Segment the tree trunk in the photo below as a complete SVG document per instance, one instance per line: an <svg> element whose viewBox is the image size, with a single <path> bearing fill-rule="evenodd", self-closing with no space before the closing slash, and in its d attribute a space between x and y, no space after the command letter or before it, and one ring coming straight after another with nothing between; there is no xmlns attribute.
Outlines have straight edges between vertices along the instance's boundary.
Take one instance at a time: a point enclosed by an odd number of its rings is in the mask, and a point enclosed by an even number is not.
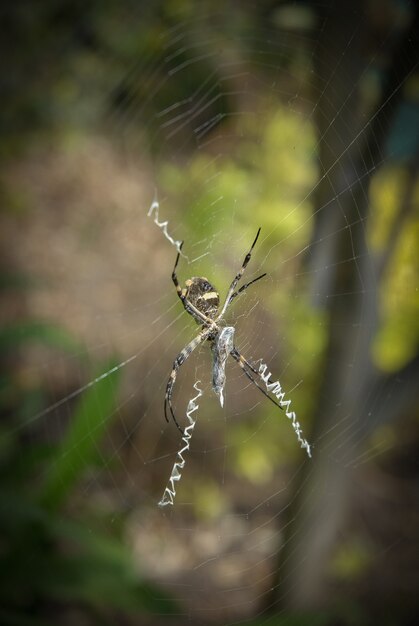
<svg viewBox="0 0 419 626"><path fill-rule="evenodd" d="M368 191L371 176L385 151L385 143L394 110L401 96L404 79L415 65L418 18L417 13L407 34L399 39L398 47L388 51L391 59L381 100L374 111L363 117L358 87L368 61L361 55L366 39L367 18L361 14L364 2L339 2L339 11L324 15L318 70L322 92L318 106L318 121L322 175L317 191L318 219L309 263L316 281L312 289L312 299L319 306L327 306L330 320L329 341L312 440L314 444L313 459L306 462L302 476L294 487L296 495L290 508L290 523L278 564L272 592L268 600L269 609L279 603L282 607L295 610L313 609L322 604L327 596L330 558L351 502L351 470L347 461L356 457L360 443L380 419L393 419L401 408L408 406L417 393L415 379L419 370L419 359L414 359L403 371L388 379L381 378L371 362L370 345L378 326L377 290L382 270L371 257L364 237L369 208ZM374 405L374 390L381 390L381 398L386 385L393 385L396 379L400 381L393 393L391 403ZM392 39L383 35L381 50Z"/></svg>

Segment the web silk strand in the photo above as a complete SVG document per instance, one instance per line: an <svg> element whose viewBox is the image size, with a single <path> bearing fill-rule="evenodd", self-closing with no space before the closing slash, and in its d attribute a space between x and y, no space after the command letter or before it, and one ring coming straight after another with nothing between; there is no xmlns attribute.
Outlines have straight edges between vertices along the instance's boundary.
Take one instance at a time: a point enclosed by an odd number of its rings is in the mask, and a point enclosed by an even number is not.
<svg viewBox="0 0 419 626"><path fill-rule="evenodd" d="M197 386L201 383L199 380L195 382L194 387L198 394L189 401L186 414L189 424L184 430L184 434L182 438L184 445L177 453L177 459L173 466L170 478L160 501L158 504L161 507L174 504L174 500L176 493L175 483L181 480L181 470L183 470L185 463L184 453L190 449L190 442L196 422L196 418L191 415L198 410L199 406L196 402L203 394L202 390Z"/></svg>
<svg viewBox="0 0 419 626"><path fill-rule="evenodd" d="M278 400L281 407L284 408L286 416L290 419L294 430L301 447L306 449L307 454L311 459L311 446L302 435L302 430L300 425L296 418L296 415L294 411L290 411L291 400L284 400L285 393L282 389L281 385L279 381L271 382L270 381L272 375L271 372L267 372L268 366L260 359L259 374L266 386L267 391L273 394Z"/></svg>
<svg viewBox="0 0 419 626"><path fill-rule="evenodd" d="M181 247L182 241L174 240L169 234L167 229L169 222L165 221L159 222L159 203L156 196L153 201L147 214L149 218L155 211L154 222L162 231L167 240L173 245L182 256L186 258L184 254L181 251Z"/></svg>

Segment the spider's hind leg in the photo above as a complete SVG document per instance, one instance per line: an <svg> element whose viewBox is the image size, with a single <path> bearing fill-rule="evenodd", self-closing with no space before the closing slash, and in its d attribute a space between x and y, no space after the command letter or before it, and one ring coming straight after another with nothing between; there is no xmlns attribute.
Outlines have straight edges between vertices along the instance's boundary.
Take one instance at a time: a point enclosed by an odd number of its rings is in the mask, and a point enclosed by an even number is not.
<svg viewBox="0 0 419 626"><path fill-rule="evenodd" d="M166 387L164 406L164 412L167 423L168 421L167 406L169 407L170 413L173 420L181 434L185 435L177 420L173 409L171 400L174 386L176 381L178 371L180 367L186 360L197 346L201 344L205 340L206 340L209 334L209 330L205 329L186 346L178 355L174 361L172 370L168 381Z"/></svg>
<svg viewBox="0 0 419 626"><path fill-rule="evenodd" d="M259 373L239 352L235 347L231 352L231 356L235 359L240 366L247 377L269 400L279 408L283 411L283 407L272 398L267 392L258 382L253 376L250 371L257 376L260 377Z"/></svg>

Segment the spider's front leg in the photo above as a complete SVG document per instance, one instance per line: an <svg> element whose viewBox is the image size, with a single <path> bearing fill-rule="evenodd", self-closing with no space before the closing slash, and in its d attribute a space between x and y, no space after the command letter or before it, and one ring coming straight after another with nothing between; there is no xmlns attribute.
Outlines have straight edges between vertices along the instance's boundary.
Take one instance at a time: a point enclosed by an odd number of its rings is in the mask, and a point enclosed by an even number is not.
<svg viewBox="0 0 419 626"><path fill-rule="evenodd" d="M252 252L260 234L261 228L259 227L255 238L248 252L245 257L242 265L240 269L233 280L228 291L224 304L217 318L217 321L223 318L226 310L233 298L237 296L241 292L251 284L267 274L264 274L256 279L248 283L242 288L237 292L234 291L243 274L251 258Z"/></svg>
<svg viewBox="0 0 419 626"><path fill-rule="evenodd" d="M190 355L202 342L206 340L210 333L210 329L205 329L196 337L181 351L173 362L173 366L166 388L164 407L164 412L167 423L169 421L167 413L167 406L169 406L171 416L182 436L184 433L177 420L173 409L171 400L174 386L176 381L178 371L180 367Z"/></svg>
<svg viewBox="0 0 419 626"><path fill-rule="evenodd" d="M177 255L174 267L172 273L172 280L176 288L177 294L181 301L186 311L194 317L200 323L206 327L212 327L214 330L214 321L208 317L193 305L186 297L185 292L181 287L178 280L176 271L180 256L180 250ZM182 241L178 249L181 250L184 242Z"/></svg>
<svg viewBox="0 0 419 626"><path fill-rule="evenodd" d="M172 273L172 280L175 286L177 293L179 297L182 301L182 303L185 298L183 294L182 295L182 290L179 284L176 271L180 256L180 252L183 246L184 241L182 241L179 246L179 250L176 259L174 267Z"/></svg>

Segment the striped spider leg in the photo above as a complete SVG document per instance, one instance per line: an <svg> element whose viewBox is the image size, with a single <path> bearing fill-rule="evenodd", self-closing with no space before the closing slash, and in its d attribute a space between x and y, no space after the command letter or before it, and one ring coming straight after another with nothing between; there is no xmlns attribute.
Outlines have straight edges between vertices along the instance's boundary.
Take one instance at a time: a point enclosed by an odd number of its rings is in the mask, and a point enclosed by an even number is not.
<svg viewBox="0 0 419 626"><path fill-rule="evenodd" d="M249 370L254 374L259 377L261 377L259 373L245 358L237 349L235 346L230 353L233 358L234 358L250 381L274 404L282 410L284 408L270 396L257 381L252 375Z"/></svg>
<svg viewBox="0 0 419 626"><path fill-rule="evenodd" d="M217 322L222 319L226 311L227 307L231 304L232 300L242 292L250 285L254 283L264 277L266 273L263 274L251 281L242 286L236 293L235 289L243 274L251 258L251 254L260 234L261 228L259 227L258 231L249 251L248 252L245 257L242 265L239 271L236 275L231 284L226 297L224 304L220 313L217 318Z"/></svg>
<svg viewBox="0 0 419 626"><path fill-rule="evenodd" d="M211 331L208 329L203 329L178 355L174 361L173 366L166 388L164 407L164 412L167 423L169 420L167 414L167 406L169 406L171 416L181 434L185 434L178 422L174 413L171 400L172 396L173 388L175 384L179 368L199 345L209 337Z"/></svg>

